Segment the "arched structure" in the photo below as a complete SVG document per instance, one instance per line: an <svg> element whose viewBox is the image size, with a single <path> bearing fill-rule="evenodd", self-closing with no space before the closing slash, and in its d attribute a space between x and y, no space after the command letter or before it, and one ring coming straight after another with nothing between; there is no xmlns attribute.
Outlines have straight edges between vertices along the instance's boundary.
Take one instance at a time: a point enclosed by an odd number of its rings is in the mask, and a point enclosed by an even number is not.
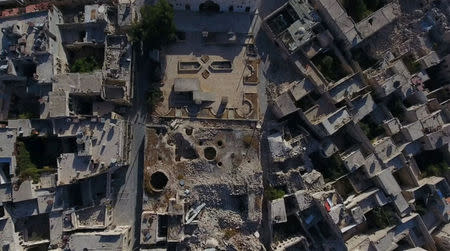
<svg viewBox="0 0 450 251"><path fill-rule="evenodd" d="M220 6L218 4L211 0L207 0L199 5L199 11L202 12L220 12Z"/></svg>
<svg viewBox="0 0 450 251"><path fill-rule="evenodd" d="M259 5L261 0L168 0L175 10L199 11L212 13L223 12L244 12L253 13L257 9ZM191 8L186 8L187 5Z"/></svg>

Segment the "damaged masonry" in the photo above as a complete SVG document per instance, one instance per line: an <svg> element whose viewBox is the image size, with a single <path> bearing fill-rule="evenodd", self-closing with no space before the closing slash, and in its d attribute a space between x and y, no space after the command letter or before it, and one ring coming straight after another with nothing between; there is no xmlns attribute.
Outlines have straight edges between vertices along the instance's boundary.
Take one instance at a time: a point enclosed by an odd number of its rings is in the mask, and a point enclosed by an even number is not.
<svg viewBox="0 0 450 251"><path fill-rule="evenodd" d="M0 223L1 227L0 244L3 250L97 250L102 247L111 250L130 250L133 245L132 225L123 221L114 206L118 203L118 193L124 181L119 177L124 175L129 165L129 126L123 113L131 106L131 46L122 27L117 25L118 5L89 3L84 5L61 1L58 5L48 2L29 3L24 0L21 6L3 9L0 16L1 40L0 69L0 146Z"/></svg>
<svg viewBox="0 0 450 251"><path fill-rule="evenodd" d="M208 250L306 250L310 251L379 250L450 250L450 2L441 0L142 0L0 1L0 246L2 250Z"/></svg>

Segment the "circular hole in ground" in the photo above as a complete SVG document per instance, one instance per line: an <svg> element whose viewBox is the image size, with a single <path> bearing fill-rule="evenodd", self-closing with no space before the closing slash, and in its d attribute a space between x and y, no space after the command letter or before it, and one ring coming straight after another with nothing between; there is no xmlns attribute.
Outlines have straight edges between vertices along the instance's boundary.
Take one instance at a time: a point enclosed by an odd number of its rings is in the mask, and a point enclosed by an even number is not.
<svg viewBox="0 0 450 251"><path fill-rule="evenodd" d="M222 162L218 162L217 164L219 167L223 165L223 163Z"/></svg>
<svg viewBox="0 0 450 251"><path fill-rule="evenodd" d="M204 144L202 143L204 142L200 141L199 140L198 145L202 146Z"/></svg>
<svg viewBox="0 0 450 251"><path fill-rule="evenodd" d="M223 141L219 140L218 142L217 140L217 144L219 147L223 146Z"/></svg>
<svg viewBox="0 0 450 251"><path fill-rule="evenodd" d="M168 177L163 172L157 171L158 172L154 172L151 176L150 181L151 186L156 190L160 190L164 189L167 184L168 180Z"/></svg>
<svg viewBox="0 0 450 251"><path fill-rule="evenodd" d="M215 159L216 155L216 151L215 148L211 147L206 147L204 150L204 155L207 160L211 160Z"/></svg>
<svg viewBox="0 0 450 251"><path fill-rule="evenodd" d="M186 135L192 135L193 131L193 128L186 128L185 131Z"/></svg>

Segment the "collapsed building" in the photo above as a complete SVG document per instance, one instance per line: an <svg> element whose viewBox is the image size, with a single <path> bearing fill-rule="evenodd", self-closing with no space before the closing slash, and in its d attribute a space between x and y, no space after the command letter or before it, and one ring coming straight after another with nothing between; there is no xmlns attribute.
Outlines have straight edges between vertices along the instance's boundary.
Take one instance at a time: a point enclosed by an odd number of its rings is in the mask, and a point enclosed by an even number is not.
<svg viewBox="0 0 450 251"><path fill-rule="evenodd" d="M259 149L258 136L248 123L227 122L234 125L232 131L228 127L220 128L221 123L217 122L217 128L205 128L202 121L190 122L174 121L148 130L147 149L143 181L143 209L141 219L140 245L144 248L173 248L177 247L194 248L217 248L225 246L233 246L237 248L253 248L259 246L258 229L262 215L262 173L257 153ZM225 239L228 243L218 242Z"/></svg>
<svg viewBox="0 0 450 251"><path fill-rule="evenodd" d="M299 79L279 86L269 99L270 109L262 131L260 120L259 81L264 79L252 31L259 1L174 1L170 1L174 9L206 13L192 13L190 22L177 18L177 41L160 52L165 71L160 87L163 97L154 109L158 119L148 127L142 179L142 212L136 226L116 224L114 206L122 169L128 165L128 123L122 118L133 97L131 82L131 47L124 33L136 17L132 5L123 0L114 5L98 3L61 8L45 2L1 11L0 18L0 142L0 236L2 249L130 250L135 233L141 247L151 249L254 250L267 248L273 250L365 250L449 249L449 134L448 3L441 1L379 1L358 15L345 0L290 0L264 18L262 28L301 75ZM209 14L219 12L235 20L224 26L222 17ZM398 39L399 45L382 39ZM415 35L404 40L408 30Z"/></svg>
<svg viewBox="0 0 450 251"><path fill-rule="evenodd" d="M105 248L113 250L129 250L133 244L130 225L116 225L113 204L119 188L118 173L128 166L128 127L124 119L118 112L123 112L129 104L132 97L131 86L131 47L124 32L130 24L126 22L126 13L122 13L120 26L117 21L119 10L118 6L102 4L88 4L68 9L66 3L60 2L60 8L48 2L43 2L9 10L0 16L0 47L0 88L2 94L0 100L0 167L0 203L2 231L0 236L2 248L6 250L56 250L63 249L80 250ZM89 63L93 63L93 67L85 68ZM121 4L123 9L130 4Z"/></svg>
<svg viewBox="0 0 450 251"><path fill-rule="evenodd" d="M270 125L268 138L272 164L268 181L271 190L278 191L269 203L270 242L272 250L288 250L294 248L305 250L402 250L416 248L431 250L445 249L448 244L447 234L449 201L448 185L449 147L447 94L446 64L449 52L436 51L422 44L419 52L393 51L388 50L373 63L364 66L354 58L357 50L364 49L391 25L396 25L406 9L399 1L390 1L357 23L346 12L344 1L321 1L289 1L264 19L266 31L303 76L303 79L277 87L271 99L271 112L276 120ZM302 41L306 38L313 41L317 39L315 53L311 53L310 46ZM322 31L328 29L328 44L315 29L322 26ZM341 73L330 72L323 63L324 57L333 66L333 70ZM438 1L433 6L443 11L449 6ZM301 228L291 228L293 224ZM319 227L310 227L319 223Z"/></svg>
<svg viewBox="0 0 450 251"><path fill-rule="evenodd" d="M81 100L82 105L88 106L97 100L122 105L130 104L131 92L130 82L131 54L131 48L124 35L113 35L112 20L107 19L117 16L108 17L108 5L86 5L81 11L72 15L68 13L64 14L55 6L45 8L40 11L2 22L2 77L1 85L10 91L14 89L13 93L8 93L1 101L4 120L5 113L14 102L27 98L45 107L40 111L34 111L42 118L64 116L77 113L76 109L71 111L67 104ZM84 69L77 69L74 64L86 62L91 59L94 63L94 73L86 73ZM60 110L54 115L49 113L47 107L53 105ZM22 111L9 111L11 117L15 112L17 117ZM23 93L18 87L28 88ZM15 88L6 88L14 84ZM54 76L59 79L54 82ZM109 31L111 35L104 35Z"/></svg>

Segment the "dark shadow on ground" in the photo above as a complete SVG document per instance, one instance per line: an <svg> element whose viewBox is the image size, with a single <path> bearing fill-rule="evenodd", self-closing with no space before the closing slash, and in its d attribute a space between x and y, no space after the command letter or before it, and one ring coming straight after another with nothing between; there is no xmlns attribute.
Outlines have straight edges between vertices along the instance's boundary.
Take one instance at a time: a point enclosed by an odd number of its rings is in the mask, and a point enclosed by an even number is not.
<svg viewBox="0 0 450 251"><path fill-rule="evenodd" d="M256 38L256 46L258 50L259 54L261 58L261 62L262 72L267 80L268 81L275 84L279 84L285 82L291 82L295 80L299 80L302 78L293 65L290 61L282 57L282 53L284 53L280 48L276 46L275 42L270 39L266 33L262 30L260 30Z"/></svg>
<svg viewBox="0 0 450 251"><path fill-rule="evenodd" d="M268 128L268 122L273 121L273 116L268 108L264 115L261 134L260 145L260 158L261 166L263 173L263 181L264 187L268 187L271 171L271 163L269 145L267 138L269 133ZM266 198L263 198L262 219L262 223L259 230L261 234L260 240L267 249L270 250L270 241L271 239L270 234L269 227L270 222L268 214L268 202Z"/></svg>
<svg viewBox="0 0 450 251"><path fill-rule="evenodd" d="M140 224L142 211L143 195L143 166L139 165L138 167L137 182L137 191L136 189L137 197L137 201L135 209L135 242L133 248L133 250L139 247L140 245L140 232L141 228ZM137 157L139 163L143 164L144 162L145 137L141 143L139 149L139 153Z"/></svg>

